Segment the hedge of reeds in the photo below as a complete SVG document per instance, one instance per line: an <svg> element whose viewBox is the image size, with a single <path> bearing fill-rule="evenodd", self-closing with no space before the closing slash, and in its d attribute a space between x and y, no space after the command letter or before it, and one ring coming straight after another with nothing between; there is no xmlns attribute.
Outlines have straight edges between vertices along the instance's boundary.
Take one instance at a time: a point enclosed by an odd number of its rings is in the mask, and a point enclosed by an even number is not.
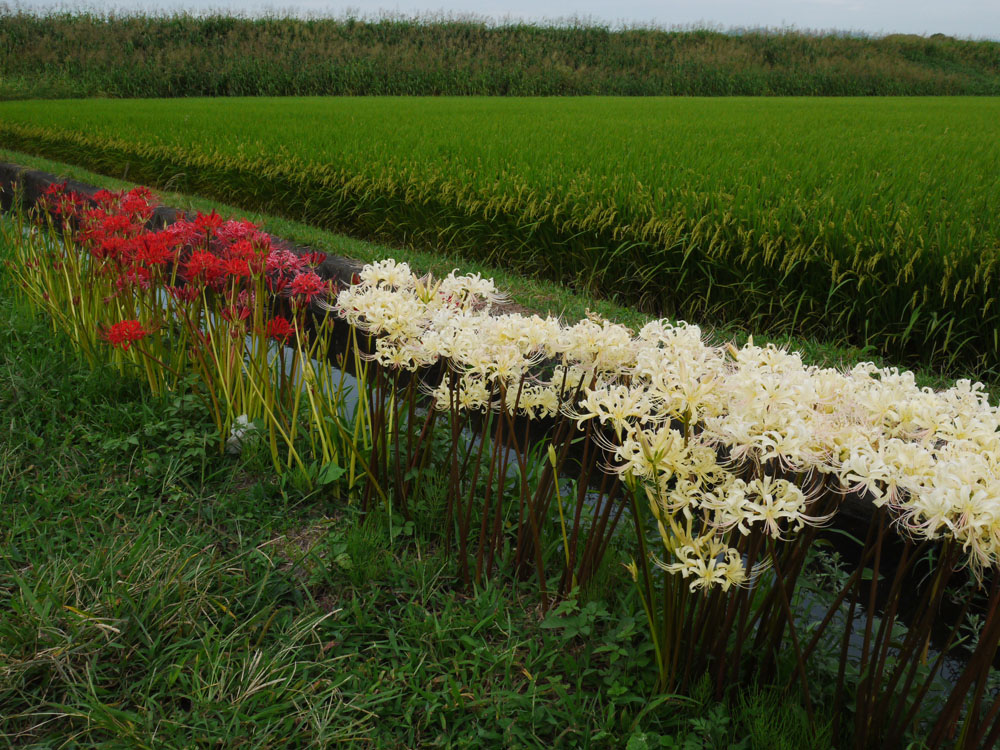
<svg viewBox="0 0 1000 750"><path fill-rule="evenodd" d="M700 95L822 95L826 96L1000 94L1000 43L931 36L897 35L871 38L843 34L761 30L726 33L707 30L617 29L577 22L548 26L514 22L497 24L444 18L359 20L353 19L240 18L227 16L34 13L0 8L0 98L346 95Z"/></svg>
<svg viewBox="0 0 1000 750"><path fill-rule="evenodd" d="M841 100L531 99L328 99L11 102L0 105L0 137L8 147L80 164L104 173L182 189L353 234L456 251L470 258L490 260L655 313L817 337L864 347L895 360L929 365L951 373L989 375L1000 362L995 276L1000 239L1000 179L993 167L1000 158L1000 141L993 136L1000 109L996 99Z"/></svg>
<svg viewBox="0 0 1000 750"><path fill-rule="evenodd" d="M491 310L501 293L479 275L418 276L392 259L368 265L354 279L323 279L312 268L321 258L289 253L248 222L203 214L156 229L149 190L81 196L53 183L34 212L0 223L8 270L30 305L45 313L89 361L110 362L162 394L191 393L215 421L220 451L263 445L276 471L327 489L329 500L410 524L417 513L433 514L451 559L455 585L468 588L488 580L508 580L533 591L543 612L588 585L610 548L632 555L624 570L638 589L660 693L683 696L700 683L722 697L741 686L766 685L801 696L810 719L815 705L834 706L834 739L839 747L992 749L1000 738L1000 676L994 668L1000 637L1000 409L990 405L979 384L962 381L944 391L917 388L910 373L862 364L848 372L804 366L799 356L773 347L705 345L696 327L656 320L637 332L595 315L575 323ZM870 522L847 556L828 553L822 534L850 494L870 505ZM439 487L437 507L427 507L426 486ZM803 574L817 564L826 580Z"/></svg>

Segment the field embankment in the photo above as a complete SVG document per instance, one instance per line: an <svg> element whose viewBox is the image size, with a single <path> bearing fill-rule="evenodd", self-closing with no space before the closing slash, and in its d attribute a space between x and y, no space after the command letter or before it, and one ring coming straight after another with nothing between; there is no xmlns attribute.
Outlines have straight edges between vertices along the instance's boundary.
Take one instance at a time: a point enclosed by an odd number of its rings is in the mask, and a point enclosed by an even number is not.
<svg viewBox="0 0 1000 750"><path fill-rule="evenodd" d="M0 106L0 137L5 146L160 185L167 185L343 231L458 251L469 258L490 260L648 310L703 321L751 321L753 329L812 335L868 347L887 356L958 372L984 374L1000 364L994 273L1000 257L999 141L994 138L1000 103L989 99L857 100L693 100L331 99L9 102Z"/></svg>
<svg viewBox="0 0 1000 750"><path fill-rule="evenodd" d="M60 13L36 14L0 9L0 98L334 95L712 95L994 95L1000 92L1000 43L896 34L881 38L766 30L726 33L714 31L641 28L614 30L581 22L548 27L521 23L492 24L459 20L242 18L180 14L156 16Z"/></svg>

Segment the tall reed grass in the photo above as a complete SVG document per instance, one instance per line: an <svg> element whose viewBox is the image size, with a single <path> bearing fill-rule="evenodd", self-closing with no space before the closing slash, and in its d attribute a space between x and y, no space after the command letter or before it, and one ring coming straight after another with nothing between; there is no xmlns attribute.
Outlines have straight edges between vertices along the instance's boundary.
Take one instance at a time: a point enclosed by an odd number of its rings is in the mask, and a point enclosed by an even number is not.
<svg viewBox="0 0 1000 750"><path fill-rule="evenodd" d="M728 33L706 30L614 29L580 22L549 26L513 22L499 25L445 18L356 20L352 19L241 18L228 16L97 14L60 12L38 14L0 9L0 98L361 95L687 95L710 96L757 95L821 95L825 96L997 94L1000 90L1000 46L996 42L899 35L877 38L785 31L754 30Z"/></svg>

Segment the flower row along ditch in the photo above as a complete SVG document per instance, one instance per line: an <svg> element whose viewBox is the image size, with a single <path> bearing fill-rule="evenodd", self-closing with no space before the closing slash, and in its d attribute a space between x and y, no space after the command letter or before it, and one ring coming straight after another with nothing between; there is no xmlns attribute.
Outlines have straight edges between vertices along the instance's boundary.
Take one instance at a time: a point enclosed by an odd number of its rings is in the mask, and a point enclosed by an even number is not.
<svg viewBox="0 0 1000 750"><path fill-rule="evenodd" d="M458 586L507 579L534 590L542 610L592 582L606 559L625 554L616 574L632 578L649 628L659 691L681 694L706 679L721 698L733 685L771 684L799 694L811 716L815 705L834 706L835 733L858 748L901 748L916 735L930 747L991 748L1000 738L1000 701L993 664L1000 641L1000 480L1000 416L979 385L965 380L942 392L916 386L911 373L861 364L847 371L806 366L797 354L770 346L708 346L696 326L657 321L635 331L595 315L570 324L552 317L497 311L504 294L479 275L420 276L392 258L368 265L350 279L317 274L322 254L292 252L248 222L201 214L153 228L154 198L147 188L82 195L53 183L30 210L15 210L2 222L5 265L25 297L94 364L111 363L161 395L190 388L214 419L220 452L259 442L279 473L290 473L367 513L441 513L441 542L451 553ZM823 534L850 497L871 508L866 536L842 559L825 597L799 607L807 568L826 546ZM443 488L441 507L428 508L430 485Z"/></svg>

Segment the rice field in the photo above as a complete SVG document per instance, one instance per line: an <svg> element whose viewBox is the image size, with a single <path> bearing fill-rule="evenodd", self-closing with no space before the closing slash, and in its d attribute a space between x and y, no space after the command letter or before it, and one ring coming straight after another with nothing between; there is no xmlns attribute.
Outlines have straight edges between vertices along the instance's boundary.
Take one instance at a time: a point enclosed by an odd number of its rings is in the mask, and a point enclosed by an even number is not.
<svg viewBox="0 0 1000 750"><path fill-rule="evenodd" d="M198 193L362 236L458 251L469 258L492 261L649 311L705 322L745 320L747 329L815 335L863 346L887 356L978 376L998 370L1000 354L994 277L1000 257L1000 100L992 98L850 99L744 99L229 98L223 99L0 102L0 142L6 147L68 161L102 172Z"/></svg>

